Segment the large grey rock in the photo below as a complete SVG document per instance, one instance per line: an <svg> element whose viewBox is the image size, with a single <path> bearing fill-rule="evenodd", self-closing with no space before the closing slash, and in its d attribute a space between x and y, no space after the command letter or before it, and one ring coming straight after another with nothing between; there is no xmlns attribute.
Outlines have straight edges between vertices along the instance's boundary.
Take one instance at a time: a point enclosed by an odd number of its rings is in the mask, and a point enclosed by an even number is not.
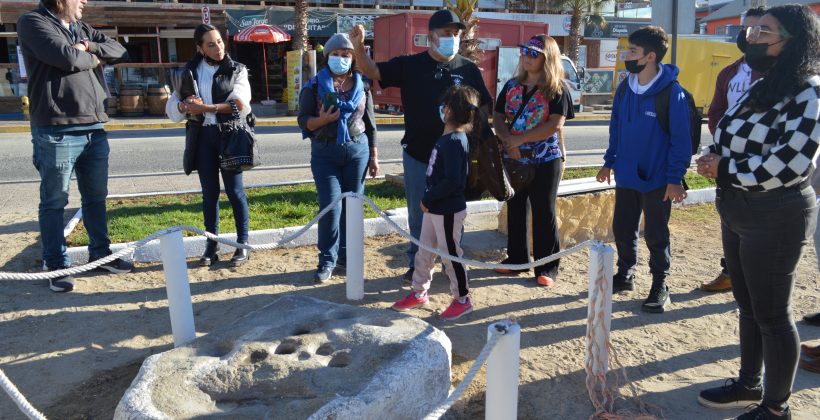
<svg viewBox="0 0 820 420"><path fill-rule="evenodd" d="M117 407L114 419L176 419L191 418L258 419L420 419L431 411L447 397L450 385L451 343L444 333L421 320L386 310L353 307L301 296L285 296L267 306L186 345L148 358Z"/></svg>

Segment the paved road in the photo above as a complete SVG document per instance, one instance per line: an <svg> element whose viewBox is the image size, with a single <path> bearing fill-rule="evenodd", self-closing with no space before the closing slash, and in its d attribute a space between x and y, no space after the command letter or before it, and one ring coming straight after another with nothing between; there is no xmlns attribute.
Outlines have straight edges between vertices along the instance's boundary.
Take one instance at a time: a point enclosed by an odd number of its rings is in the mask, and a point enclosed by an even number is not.
<svg viewBox="0 0 820 420"><path fill-rule="evenodd" d="M109 133L111 147L110 174L115 175L177 172L181 170L181 156L184 145L182 128L145 131L115 131ZM259 127L260 145L265 167L307 164L309 161L309 151L307 143L301 140L301 136L295 127ZM37 174L31 164L31 146L29 134L0 134L0 159L3 163L0 167L0 182L30 180L37 179ZM588 122L582 126L576 124L567 129L568 146L570 150L604 149L607 133L606 123ZM403 133L403 126L382 126L379 132L379 146L381 159L401 159L401 149L399 143Z"/></svg>

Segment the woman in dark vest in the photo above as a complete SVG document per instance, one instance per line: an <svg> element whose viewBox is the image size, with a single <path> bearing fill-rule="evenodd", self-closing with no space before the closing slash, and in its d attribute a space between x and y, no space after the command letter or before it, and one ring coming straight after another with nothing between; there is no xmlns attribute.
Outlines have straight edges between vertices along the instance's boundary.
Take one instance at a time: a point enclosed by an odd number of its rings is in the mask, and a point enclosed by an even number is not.
<svg viewBox="0 0 820 420"><path fill-rule="evenodd" d="M367 171L374 177L378 174L376 139L376 129L372 98L366 82L355 68L352 43L346 34L336 34L326 42L323 53L328 63L301 90L298 122L304 137L311 139L311 168L316 186L320 207L324 208L343 192L364 192L364 181ZM319 263L314 278L317 282L324 282L330 279L335 267L346 262L343 206L340 202L324 217L319 221L318 232Z"/></svg>
<svg viewBox="0 0 820 420"><path fill-rule="evenodd" d="M201 24L194 30L194 39L198 50L185 68L191 71L198 88L198 95L189 95L184 98L179 98L179 90L171 95L166 105L166 113L171 120L178 122L188 118L186 126L186 144L183 159L183 166L186 174L197 171L202 189L205 230L218 235L219 219L219 199L220 191L219 174L221 173L227 195L232 206L237 235L237 242L248 244L249 215L247 199L244 190L242 172L219 169L220 133L218 123L232 119L232 103L238 109L242 119L250 113L251 94L247 70L243 64L233 61L225 52L225 46L218 30L213 25ZM209 266L218 260L218 242L208 240L205 252L200 259L200 265ZM230 262L235 267L249 260L249 251L237 248Z"/></svg>

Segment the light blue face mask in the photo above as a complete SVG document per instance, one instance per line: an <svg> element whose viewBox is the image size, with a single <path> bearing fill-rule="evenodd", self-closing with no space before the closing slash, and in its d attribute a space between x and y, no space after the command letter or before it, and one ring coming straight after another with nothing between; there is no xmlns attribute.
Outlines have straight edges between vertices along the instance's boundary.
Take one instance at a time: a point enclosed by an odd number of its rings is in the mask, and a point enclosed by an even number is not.
<svg viewBox="0 0 820 420"><path fill-rule="evenodd" d="M457 36L453 37L447 36L440 36L439 39L438 53L445 57L454 57L457 53L459 49L460 38Z"/></svg>
<svg viewBox="0 0 820 420"><path fill-rule="evenodd" d="M328 61L328 66L333 74L340 75L348 73L352 65L352 58L337 56L329 56Z"/></svg>

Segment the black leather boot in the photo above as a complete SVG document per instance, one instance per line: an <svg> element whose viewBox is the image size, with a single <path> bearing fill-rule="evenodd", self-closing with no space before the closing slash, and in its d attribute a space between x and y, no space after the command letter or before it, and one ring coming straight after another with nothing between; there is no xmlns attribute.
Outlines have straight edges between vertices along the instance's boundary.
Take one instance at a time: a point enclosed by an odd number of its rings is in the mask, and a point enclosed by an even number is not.
<svg viewBox="0 0 820 420"><path fill-rule="evenodd" d="M234 267L241 266L249 260L249 249L237 248L234 253L230 261L230 265ZM246 244L248 243L243 243Z"/></svg>
<svg viewBox="0 0 820 420"><path fill-rule="evenodd" d="M210 240L207 240L206 250L200 258L199 261L200 266L206 267L210 266L218 261L218 257L217 253L218 249L218 242Z"/></svg>

